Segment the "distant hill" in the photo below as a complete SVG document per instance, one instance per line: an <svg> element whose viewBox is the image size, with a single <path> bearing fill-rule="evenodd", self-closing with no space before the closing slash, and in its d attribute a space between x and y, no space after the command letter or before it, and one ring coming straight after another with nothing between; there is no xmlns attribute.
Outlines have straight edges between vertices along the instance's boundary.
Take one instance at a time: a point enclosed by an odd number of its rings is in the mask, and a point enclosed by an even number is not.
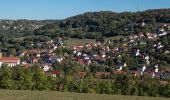
<svg viewBox="0 0 170 100"><path fill-rule="evenodd" d="M137 32L142 31L147 32L151 32L155 31L156 27L158 23L170 23L170 9L155 9L153 10L148 10L140 12L129 12L117 13L108 11L94 12L89 12L79 15L75 16L59 21L55 23L46 25L34 31L35 34L38 35L44 35L58 34L62 34L65 36L80 38L96 38L100 36L107 36L122 35L126 35L130 33L131 32Z"/></svg>
<svg viewBox="0 0 170 100"><path fill-rule="evenodd" d="M19 20L11 20L1 19L0 22L0 41L2 37L2 39L5 39L5 37L14 38L18 38L20 37L32 35L34 30L43 26L47 24L52 24L52 23L57 21L55 20L56 21L52 20L27 20L23 19Z"/></svg>

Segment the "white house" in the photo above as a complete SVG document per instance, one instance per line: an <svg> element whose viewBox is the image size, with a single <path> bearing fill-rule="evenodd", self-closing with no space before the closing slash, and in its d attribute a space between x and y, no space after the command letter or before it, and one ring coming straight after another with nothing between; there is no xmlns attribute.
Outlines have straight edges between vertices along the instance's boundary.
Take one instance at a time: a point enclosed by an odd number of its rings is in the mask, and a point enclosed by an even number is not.
<svg viewBox="0 0 170 100"><path fill-rule="evenodd" d="M43 69L45 72L49 70L51 66L49 65L43 65Z"/></svg>
<svg viewBox="0 0 170 100"><path fill-rule="evenodd" d="M139 48L136 53L136 56L139 56L140 54L139 50L140 52Z"/></svg>

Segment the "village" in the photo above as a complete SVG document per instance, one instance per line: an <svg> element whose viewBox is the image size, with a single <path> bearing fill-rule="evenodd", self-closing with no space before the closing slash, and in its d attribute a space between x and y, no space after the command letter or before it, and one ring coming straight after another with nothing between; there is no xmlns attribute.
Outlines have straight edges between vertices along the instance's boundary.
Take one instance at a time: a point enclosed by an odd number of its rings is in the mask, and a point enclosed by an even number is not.
<svg viewBox="0 0 170 100"><path fill-rule="evenodd" d="M0 67L2 64L6 64L10 67L14 67L18 65L22 65L27 69L34 64L38 64L42 69L45 74L54 77L65 75L70 71L68 70L74 66L77 66L78 74L81 78L85 77L89 74L91 74L97 78L106 79L116 74L126 74L134 76L134 77L147 76L158 79L162 79L162 80L170 78L170 69L162 65L160 61L155 61L155 54L159 55L163 54L170 55L170 45L166 45L166 43L162 43L162 38L169 35L170 26L165 24L159 27L156 33L148 33L140 32L136 34L132 34L126 37L122 38L118 40L105 40L104 38L96 39L96 43L87 43L83 45L79 45L69 46L65 45L63 37L57 37L49 41L43 42L37 42L30 44L32 45L38 47L30 50L22 50L14 55L9 56L11 57L4 57L0 53Z"/></svg>

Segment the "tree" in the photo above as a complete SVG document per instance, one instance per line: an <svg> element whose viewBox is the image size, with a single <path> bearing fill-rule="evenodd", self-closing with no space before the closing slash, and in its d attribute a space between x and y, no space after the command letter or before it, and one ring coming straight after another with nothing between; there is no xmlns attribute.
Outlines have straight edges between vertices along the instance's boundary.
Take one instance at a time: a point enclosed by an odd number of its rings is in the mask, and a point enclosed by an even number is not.
<svg viewBox="0 0 170 100"><path fill-rule="evenodd" d="M101 82L100 85L100 89L101 87L100 92L100 93L109 94L113 93L112 92L112 85L110 81L106 81L108 82Z"/></svg>
<svg viewBox="0 0 170 100"><path fill-rule="evenodd" d="M25 90L31 90L32 88L32 81L33 77L31 73L32 72L26 71L25 70L24 81L22 85L22 88Z"/></svg>
<svg viewBox="0 0 170 100"><path fill-rule="evenodd" d="M2 65L0 69L0 88L5 89L11 89L13 84L12 77L12 73L11 68L6 65Z"/></svg>
<svg viewBox="0 0 170 100"><path fill-rule="evenodd" d="M140 82L138 86L139 88L139 95L144 96L157 96L159 92L159 85L157 80L147 77L144 77L141 83Z"/></svg>
<svg viewBox="0 0 170 100"><path fill-rule="evenodd" d="M168 84L167 84L164 90L164 96L166 97L170 97L170 83Z"/></svg>
<svg viewBox="0 0 170 100"><path fill-rule="evenodd" d="M124 95L129 95L130 90L129 83L129 77L125 75L118 75L116 78L116 80L114 84L115 88L116 87L118 93L121 89L121 93Z"/></svg>
<svg viewBox="0 0 170 100"><path fill-rule="evenodd" d="M14 88L16 89L20 89L18 90L23 89L24 79L25 78L24 67L22 66L17 66L13 68L12 73L12 78L14 81Z"/></svg>
<svg viewBox="0 0 170 100"><path fill-rule="evenodd" d="M32 89L35 90L48 90L49 89L48 85L47 78L38 65L34 65L32 66L33 72L33 84Z"/></svg>
<svg viewBox="0 0 170 100"><path fill-rule="evenodd" d="M17 49L13 48L9 50L10 54L10 55L15 56L16 54L16 50Z"/></svg>

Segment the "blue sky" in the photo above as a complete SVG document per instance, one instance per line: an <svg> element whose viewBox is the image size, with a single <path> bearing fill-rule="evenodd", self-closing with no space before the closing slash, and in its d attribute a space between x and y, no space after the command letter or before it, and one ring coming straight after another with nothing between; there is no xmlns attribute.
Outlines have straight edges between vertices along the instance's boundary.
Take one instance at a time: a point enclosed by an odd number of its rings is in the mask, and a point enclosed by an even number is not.
<svg viewBox="0 0 170 100"><path fill-rule="evenodd" d="M130 11L137 11L137 0L0 0L0 19L45 19L63 19L72 16L80 14L87 12L100 11L113 11L117 12ZM170 8L170 0L138 0L139 4L139 10L153 9L164 8Z"/></svg>

